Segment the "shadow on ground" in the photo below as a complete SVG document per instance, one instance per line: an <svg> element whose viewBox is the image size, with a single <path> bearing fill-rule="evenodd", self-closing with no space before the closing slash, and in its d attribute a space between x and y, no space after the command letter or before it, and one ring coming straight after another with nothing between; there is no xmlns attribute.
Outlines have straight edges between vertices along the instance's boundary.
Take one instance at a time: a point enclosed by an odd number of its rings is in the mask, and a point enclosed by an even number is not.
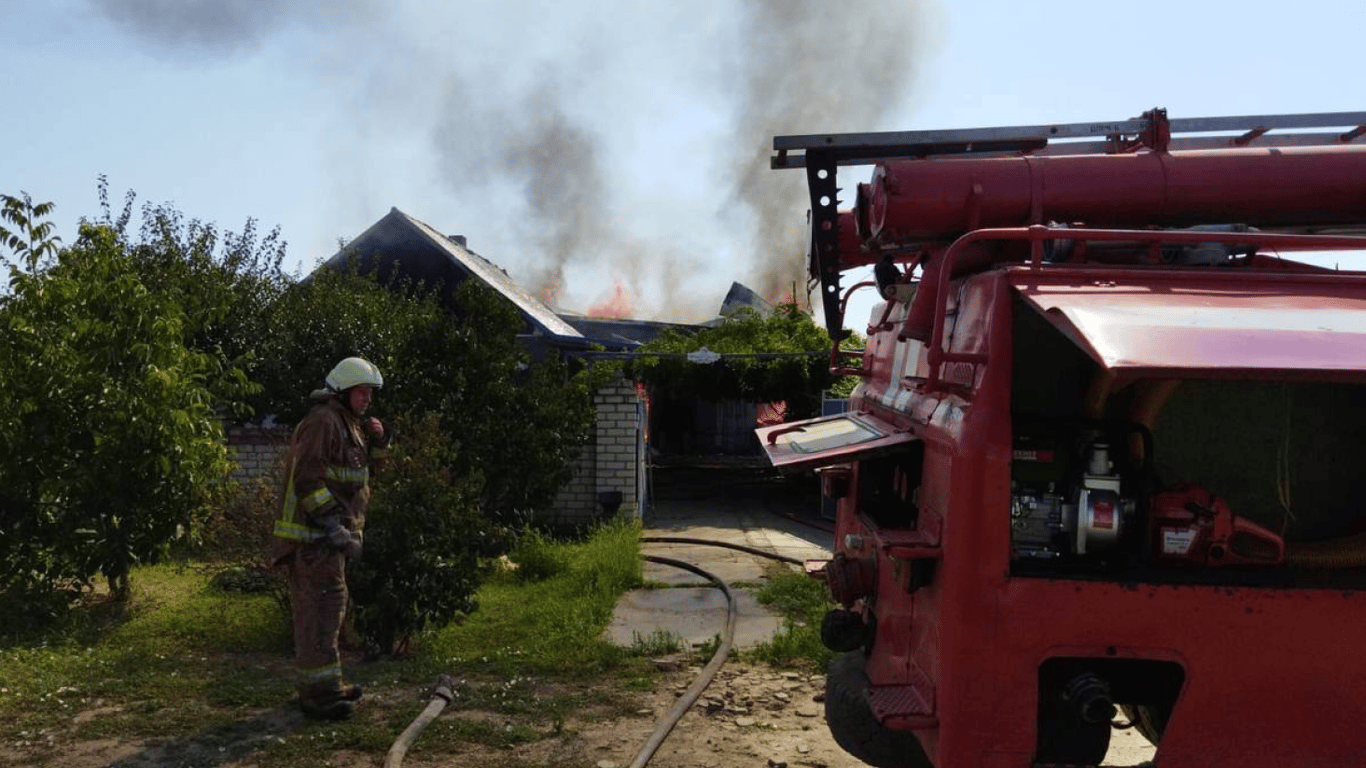
<svg viewBox="0 0 1366 768"><path fill-rule="evenodd" d="M265 746L265 742L286 736L300 729L304 722L303 715L291 706L263 712L254 717L205 729L180 739L148 747L108 764L108 768L207 768L239 761Z"/></svg>

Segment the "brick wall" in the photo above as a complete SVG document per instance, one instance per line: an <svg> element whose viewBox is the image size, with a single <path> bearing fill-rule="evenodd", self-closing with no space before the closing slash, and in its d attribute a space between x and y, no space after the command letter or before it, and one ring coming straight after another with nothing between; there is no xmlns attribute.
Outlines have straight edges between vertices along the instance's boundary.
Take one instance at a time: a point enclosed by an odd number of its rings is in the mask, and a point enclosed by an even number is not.
<svg viewBox="0 0 1366 768"><path fill-rule="evenodd" d="M637 462L637 441L641 439L639 399L632 381L621 377L602 388L595 397L596 421L590 441L583 449L573 468L571 479L561 489L551 509L546 512L547 521L557 525L576 526L590 523L604 515L601 494L619 492L622 500L617 515L640 517L637 489L638 473L645 471ZM259 477L279 479L279 468L291 431L282 427L234 426L227 429L230 458L234 462L233 479L239 482Z"/></svg>
<svg viewBox="0 0 1366 768"><path fill-rule="evenodd" d="M551 511L552 521L559 524L578 525L589 523L603 516L604 510L600 499L603 494L620 493L621 501L617 515L640 517L640 506L637 497L637 479L643 468L638 466L637 452L640 435L639 399L633 382L619 378L600 389L595 398L596 420L591 440L584 448L574 468L571 480L562 488Z"/></svg>
<svg viewBox="0 0 1366 768"><path fill-rule="evenodd" d="M232 478L238 482L263 477L274 479L278 477L278 467L283 458L290 434L289 430L283 427L239 426L229 426L226 431L230 459L234 464Z"/></svg>

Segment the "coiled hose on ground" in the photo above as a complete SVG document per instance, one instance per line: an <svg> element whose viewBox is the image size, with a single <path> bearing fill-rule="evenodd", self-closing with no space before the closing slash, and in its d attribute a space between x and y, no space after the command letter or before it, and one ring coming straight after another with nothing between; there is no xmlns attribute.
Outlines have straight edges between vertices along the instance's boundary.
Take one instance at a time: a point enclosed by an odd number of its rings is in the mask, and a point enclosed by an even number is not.
<svg viewBox="0 0 1366 768"><path fill-rule="evenodd" d="M712 681L732 649L737 612L735 600L728 586L716 576L692 564L666 557L643 555L644 560L690 571L712 582L723 592L727 601L727 616L719 645L710 660L695 680L660 721L630 764L630 768L644 768L673 729ZM399 768L407 751L426 727L438 716L452 698L450 677L442 675L434 686L432 696L427 706L393 743L386 757L384 768ZM641 537L641 543L678 543L729 548L772 559L800 565L803 561L751 547L715 541L681 537Z"/></svg>

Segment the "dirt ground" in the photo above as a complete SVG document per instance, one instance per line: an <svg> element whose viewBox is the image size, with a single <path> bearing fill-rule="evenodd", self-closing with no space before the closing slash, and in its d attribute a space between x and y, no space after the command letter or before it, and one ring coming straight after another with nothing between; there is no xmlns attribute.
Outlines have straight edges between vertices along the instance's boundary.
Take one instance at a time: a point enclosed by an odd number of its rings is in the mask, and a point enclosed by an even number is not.
<svg viewBox="0 0 1366 768"><path fill-rule="evenodd" d="M729 661L661 744L648 764L654 768L861 768L864 764L843 751L832 739L823 720L824 677ZM456 749L426 748L420 735L402 763L407 767L557 765L599 768L628 768L661 722L696 678L696 667L664 672L655 690L636 694L640 707L630 714L606 718L596 711L566 721L561 733L508 749L463 744ZM40 741L27 745L0 744L0 765L84 768L254 768L269 741L292 738L310 728L293 709L272 709L235 723L170 743L144 743L105 739L84 742ZM1152 748L1132 731L1116 732L1107 766L1135 766L1152 757ZM337 768L368 768L384 764L382 755L337 750L324 759ZM462 720L504 726L510 718L485 711L463 709L453 703L435 722ZM384 708L385 700L366 699L357 716ZM104 712L96 708L76 715L77 721L100 717Z"/></svg>

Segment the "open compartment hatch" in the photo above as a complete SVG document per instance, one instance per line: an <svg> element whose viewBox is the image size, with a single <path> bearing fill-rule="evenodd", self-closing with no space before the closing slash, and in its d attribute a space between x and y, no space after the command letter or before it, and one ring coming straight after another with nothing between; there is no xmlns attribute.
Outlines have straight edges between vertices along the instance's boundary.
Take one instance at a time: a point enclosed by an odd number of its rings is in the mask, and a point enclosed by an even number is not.
<svg viewBox="0 0 1366 768"><path fill-rule="evenodd" d="M910 431L902 430L868 412L858 411L781 424L755 429L762 447L774 466L787 471L810 469L845 463L889 452L918 439Z"/></svg>
<svg viewBox="0 0 1366 768"><path fill-rule="evenodd" d="M1356 278L1335 275L1321 282L1286 285L1269 281L1252 284L1151 282L1142 285L1113 282L1082 284L1049 284L1017 274L1012 281L1022 298L1105 369L1135 375L1216 375L1240 371L1310 371L1343 373L1354 379L1366 373L1366 285Z"/></svg>

